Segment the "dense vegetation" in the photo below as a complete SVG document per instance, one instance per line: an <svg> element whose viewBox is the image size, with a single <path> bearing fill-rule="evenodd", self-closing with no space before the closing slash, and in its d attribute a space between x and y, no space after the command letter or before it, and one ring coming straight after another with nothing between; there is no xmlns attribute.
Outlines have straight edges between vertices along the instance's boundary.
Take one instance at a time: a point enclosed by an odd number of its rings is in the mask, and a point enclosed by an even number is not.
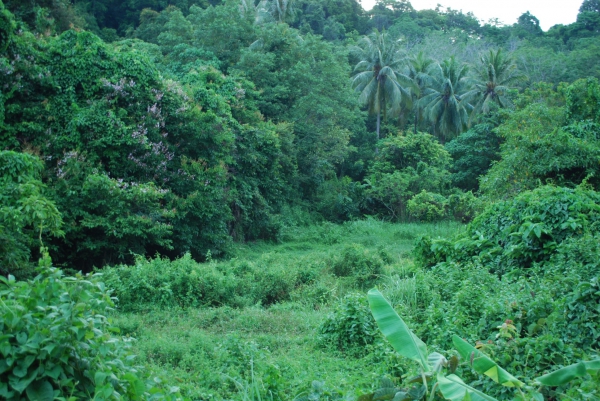
<svg viewBox="0 0 600 401"><path fill-rule="evenodd" d="M465 383L498 399L591 399L600 396L598 372L600 236L600 1L583 0L576 22L542 31L536 17L526 12L514 24L480 23L475 16L447 8L416 11L407 0L381 0L368 12L355 0L128 0L0 0L0 323L0 397L11 399L348 399L440 399L448 395L408 379L421 372L389 347L368 306L366 291L377 285L415 334L440 356L457 347L454 333L509 370L519 380L518 392L489 382L465 358L437 383L443 388L457 369ZM533 379L581 360L575 379L551 386Z"/></svg>

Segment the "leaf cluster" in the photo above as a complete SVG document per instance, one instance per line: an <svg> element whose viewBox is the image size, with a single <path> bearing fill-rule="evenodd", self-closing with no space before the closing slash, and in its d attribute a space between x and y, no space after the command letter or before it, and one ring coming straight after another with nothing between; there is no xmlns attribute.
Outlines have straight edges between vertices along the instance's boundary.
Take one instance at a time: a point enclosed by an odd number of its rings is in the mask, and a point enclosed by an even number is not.
<svg viewBox="0 0 600 401"><path fill-rule="evenodd" d="M16 281L13 276L0 278L0 325L3 334L0 338L0 352L3 357L0 361L0 397L9 400L74 400L83 398L103 400L122 399L143 400L178 399L175 388L169 393L150 385L134 365L130 347L131 339L121 338L114 334L119 330L112 325L108 316L114 305L110 293L97 275L89 276L65 277L61 271L51 267L47 252L36 277L29 281Z"/></svg>

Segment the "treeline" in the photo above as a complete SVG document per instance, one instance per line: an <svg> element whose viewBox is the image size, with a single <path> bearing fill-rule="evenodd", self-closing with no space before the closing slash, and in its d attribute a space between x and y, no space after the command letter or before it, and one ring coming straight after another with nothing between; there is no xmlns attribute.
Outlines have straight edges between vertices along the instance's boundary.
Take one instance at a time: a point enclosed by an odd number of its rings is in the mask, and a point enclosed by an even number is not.
<svg viewBox="0 0 600 401"><path fill-rule="evenodd" d="M484 201L497 199L549 182L572 187L585 181L595 186L598 155L598 33L600 26L600 2L585 0L576 23L542 31L536 18L526 12L514 25L480 24L474 16L449 9L417 11L406 1L382 1L368 13L355 1L159 1L73 1L0 2L0 165L1 177L0 260L2 273L25 271L41 242L49 248L54 261L64 267L80 269L131 261L135 254L177 257L188 252L197 260L225 254L232 241L276 239L282 227L323 219L341 221L371 215L394 220L472 219Z"/></svg>

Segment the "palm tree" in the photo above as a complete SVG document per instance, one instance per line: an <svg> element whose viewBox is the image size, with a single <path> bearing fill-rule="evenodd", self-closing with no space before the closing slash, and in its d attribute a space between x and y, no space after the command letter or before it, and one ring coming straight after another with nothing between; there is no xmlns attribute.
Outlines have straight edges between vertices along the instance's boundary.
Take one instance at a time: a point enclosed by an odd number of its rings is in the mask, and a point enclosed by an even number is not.
<svg viewBox="0 0 600 401"><path fill-rule="evenodd" d="M422 106L420 104L420 100L428 85L430 85L432 81L431 72L432 74L432 69L435 65L435 61L432 59L425 56L423 52L420 52L415 56L410 57L408 61L408 77L413 81L414 87L411 92L412 92L414 107L414 131L416 135L418 124L422 118L423 110Z"/></svg>
<svg viewBox="0 0 600 401"><path fill-rule="evenodd" d="M399 42L391 39L386 33L375 30L372 34L361 39L358 46L353 47L352 50L361 60L353 70L358 73L353 77L352 84L356 91L360 92L359 101L362 105L368 106L369 114L377 114L377 139L380 139L380 126L382 112L385 120L388 111L394 113L399 112L402 105L410 103L412 99L409 90L414 87L411 78L399 72L403 64L404 60L399 48Z"/></svg>
<svg viewBox="0 0 600 401"><path fill-rule="evenodd" d="M490 111L490 107L493 103L502 108L509 106L511 104L510 100L507 96L509 90L512 89L511 85L516 84L524 78L524 75L517 70L517 66L512 58L503 54L500 48L496 51L491 50L482 56L481 55L480 63L476 70L476 76L473 83L474 89L465 95L474 105L471 120L475 114L480 112L487 115Z"/></svg>
<svg viewBox="0 0 600 401"><path fill-rule="evenodd" d="M473 108L463 96L466 91L468 68L466 64L459 64L453 56L440 64L437 64L433 70L432 83L425 91L425 96L421 99L420 104L424 109L425 115L431 123L434 134L439 135L441 139L445 139L449 136L457 135L465 129L468 121L468 112Z"/></svg>
<svg viewBox="0 0 600 401"><path fill-rule="evenodd" d="M269 13L278 23L285 22L288 17L295 15L295 11L293 7L296 0L262 0L257 7L264 12L265 11Z"/></svg>

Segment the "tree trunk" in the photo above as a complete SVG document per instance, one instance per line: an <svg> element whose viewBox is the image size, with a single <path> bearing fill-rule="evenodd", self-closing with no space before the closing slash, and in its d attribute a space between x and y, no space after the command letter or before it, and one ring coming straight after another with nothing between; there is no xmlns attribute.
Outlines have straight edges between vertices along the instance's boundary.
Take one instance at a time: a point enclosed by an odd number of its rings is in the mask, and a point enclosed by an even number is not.
<svg viewBox="0 0 600 401"><path fill-rule="evenodd" d="M418 108L416 108L415 113L414 131L415 136L417 133L418 117L419 112Z"/></svg>
<svg viewBox="0 0 600 401"><path fill-rule="evenodd" d="M377 119L376 131L377 135L377 143L379 142L380 136L380 128L381 112L379 111L378 110ZM378 154L378 147L376 144L375 153Z"/></svg>

